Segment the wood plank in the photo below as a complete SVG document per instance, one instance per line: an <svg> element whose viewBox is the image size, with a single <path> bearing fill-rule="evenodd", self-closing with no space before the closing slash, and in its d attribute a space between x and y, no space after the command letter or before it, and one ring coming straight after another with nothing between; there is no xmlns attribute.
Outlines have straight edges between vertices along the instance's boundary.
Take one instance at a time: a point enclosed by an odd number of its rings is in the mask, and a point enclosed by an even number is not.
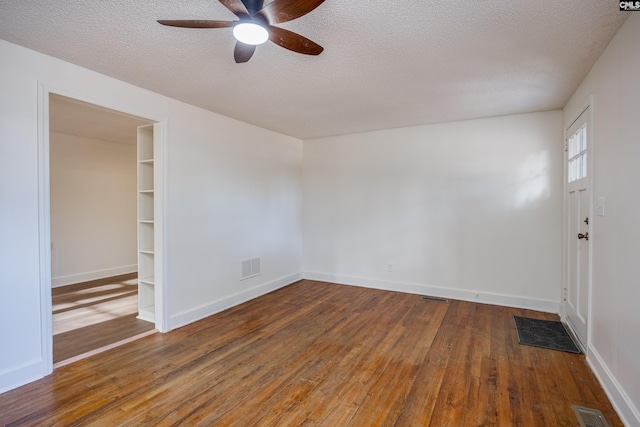
<svg viewBox="0 0 640 427"><path fill-rule="evenodd" d="M51 376L0 395L0 425L181 425L269 426L292 425L329 426L426 426L497 425L501 426L578 425L570 404L599 408L613 427L623 425L581 355L519 345L512 316L517 315L553 320L557 315L458 301L443 303L420 301L419 296L305 280L166 334L156 334L57 369Z"/></svg>
<svg viewBox="0 0 640 427"><path fill-rule="evenodd" d="M54 288L52 290L53 328L53 360L55 364L152 330L156 328L154 324L136 318L138 310L137 272L123 275Z"/></svg>

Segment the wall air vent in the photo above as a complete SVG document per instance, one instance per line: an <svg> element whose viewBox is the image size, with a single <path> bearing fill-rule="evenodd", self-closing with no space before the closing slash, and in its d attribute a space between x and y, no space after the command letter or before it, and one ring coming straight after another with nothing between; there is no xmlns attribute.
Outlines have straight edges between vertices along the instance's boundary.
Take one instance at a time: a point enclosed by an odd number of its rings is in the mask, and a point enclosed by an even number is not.
<svg viewBox="0 0 640 427"><path fill-rule="evenodd" d="M260 275L260 264L261 260L259 256L256 258L248 259L241 261L241 280L251 278Z"/></svg>

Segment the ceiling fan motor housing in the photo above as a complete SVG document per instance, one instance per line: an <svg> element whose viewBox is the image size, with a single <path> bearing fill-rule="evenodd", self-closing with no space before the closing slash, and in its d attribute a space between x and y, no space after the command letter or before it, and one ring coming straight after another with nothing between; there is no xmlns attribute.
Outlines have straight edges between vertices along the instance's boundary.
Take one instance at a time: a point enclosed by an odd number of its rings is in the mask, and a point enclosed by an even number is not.
<svg viewBox="0 0 640 427"><path fill-rule="evenodd" d="M252 16L254 15L263 8L264 0L242 0L242 2Z"/></svg>

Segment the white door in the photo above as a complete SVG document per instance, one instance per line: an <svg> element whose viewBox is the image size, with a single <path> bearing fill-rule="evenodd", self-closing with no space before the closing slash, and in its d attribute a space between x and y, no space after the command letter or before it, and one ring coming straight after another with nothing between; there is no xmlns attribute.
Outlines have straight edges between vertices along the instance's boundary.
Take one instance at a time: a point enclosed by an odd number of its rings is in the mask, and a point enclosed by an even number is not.
<svg viewBox="0 0 640 427"><path fill-rule="evenodd" d="M566 150L567 154L565 163L567 182L565 221L567 233L566 239L567 261L567 274L564 292L564 312L566 321L585 349L586 348L589 305L590 253L589 231L592 221L589 217L591 203L590 180L590 157L586 154L591 152L590 145L589 108L580 115L567 131Z"/></svg>

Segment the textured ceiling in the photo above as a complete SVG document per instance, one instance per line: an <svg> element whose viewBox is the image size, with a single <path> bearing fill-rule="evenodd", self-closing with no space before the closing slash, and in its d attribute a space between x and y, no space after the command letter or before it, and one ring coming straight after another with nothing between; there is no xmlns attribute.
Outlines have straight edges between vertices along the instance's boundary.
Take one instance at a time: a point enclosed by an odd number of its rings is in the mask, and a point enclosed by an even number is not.
<svg viewBox="0 0 640 427"><path fill-rule="evenodd" d="M51 94L49 108L49 127L50 131L113 142L135 144L137 140L137 127L149 123L147 120L90 104L55 94Z"/></svg>
<svg viewBox="0 0 640 427"><path fill-rule="evenodd" d="M309 14L279 26L300 33L326 48L318 57L297 54L270 43L260 46L249 63L236 64L233 59L234 39L230 29L186 29L165 27L154 22L158 19L234 19L233 15L216 0L63 0L0 0L0 38L82 66L180 100L240 120L300 138L308 138L422 124L562 108L629 13L618 11L618 2L599 0L471 0L454 2L442 0L372 0L364 1L328 0Z"/></svg>

